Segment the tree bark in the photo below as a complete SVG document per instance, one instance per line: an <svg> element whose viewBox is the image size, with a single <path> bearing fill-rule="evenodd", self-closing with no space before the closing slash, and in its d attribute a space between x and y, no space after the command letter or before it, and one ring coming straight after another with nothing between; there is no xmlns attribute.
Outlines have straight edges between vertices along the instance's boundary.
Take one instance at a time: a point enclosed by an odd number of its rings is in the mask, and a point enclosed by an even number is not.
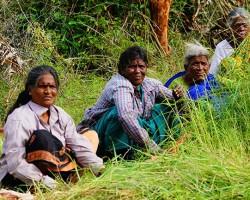
<svg viewBox="0 0 250 200"><path fill-rule="evenodd" d="M149 7L151 15L151 19L153 23L154 30L156 34L160 44L164 52L168 53L169 50L168 45L168 21L170 8L171 4L171 0L150 0L150 4Z"/></svg>

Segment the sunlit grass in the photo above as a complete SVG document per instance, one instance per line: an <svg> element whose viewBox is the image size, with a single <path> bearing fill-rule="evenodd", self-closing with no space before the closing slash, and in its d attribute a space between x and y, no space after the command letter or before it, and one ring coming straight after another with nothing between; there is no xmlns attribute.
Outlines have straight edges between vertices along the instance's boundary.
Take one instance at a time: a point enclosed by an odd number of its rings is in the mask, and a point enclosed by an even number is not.
<svg viewBox="0 0 250 200"><path fill-rule="evenodd" d="M218 111L208 102L200 101L195 104L191 103L190 106L189 120L185 120L180 126L180 134L190 133L191 137L187 138L176 153L170 155L167 150L176 142L172 139L162 146L166 153L158 154L158 159L152 161L149 154L137 151L135 161L127 161L114 159L107 162L105 172L99 177L95 177L91 172L87 172L77 184L66 184L59 180L60 184L55 190L51 191L41 190L37 188L36 196L40 199L66 199L70 200L77 199L250 199L250 194L249 149L250 123L249 84L246 83L242 86L239 85L236 91L232 89L222 101L222 106ZM92 73L86 75L82 75L75 73L66 72L61 79L61 86L57 104L66 110L73 118L76 124L80 121L83 115L85 108L94 104L102 91L107 81L107 78L103 78ZM149 77L154 76L156 79L161 73L153 68L149 70ZM170 136L174 134L174 130L171 130Z"/></svg>
<svg viewBox="0 0 250 200"><path fill-rule="evenodd" d="M50 191L37 195L45 199L74 199L250 199L249 147L249 137L250 133L248 96L246 94L250 88L241 88L242 94L241 93L236 97L229 96L225 106L217 116L214 109L209 103L202 103L198 105L191 105L190 121L184 124L181 133L189 133L193 135L180 146L179 152L170 155L167 150L174 143L170 140L165 146L165 153L159 154L157 160L151 160L149 154L141 152L137 152L137 160L133 161L127 161L114 159L107 162L105 172L99 177L94 177L90 172L82 177L81 181L75 184L62 184L54 191ZM88 84L88 89L96 88L100 81L92 80L90 82L95 84ZM65 105L68 100L61 96L61 104ZM79 99L85 92L79 92ZM93 98L98 98L98 95L93 94Z"/></svg>
<svg viewBox="0 0 250 200"><path fill-rule="evenodd" d="M191 137L187 138L176 153L170 155L167 150L175 144L173 137L163 145L164 153L157 155L158 159L152 159L149 153L140 151L136 152L136 161L126 161L115 158L105 163L106 168L100 177L96 177L90 172L86 172L79 182L75 184L70 183L66 184L59 180L60 184L55 190L48 191L37 188L36 193L37 199L48 199L52 200L63 199L71 200L80 199L186 199L250 199L250 161L249 157L250 129L250 106L249 99L250 87L249 80L242 79L240 84L228 93L226 97L221 100L222 107L216 110L210 103L202 101L198 103L190 105L189 119L184 120L179 126L180 134L191 134ZM46 42L40 43L36 51L29 51L29 56L34 59L33 66L44 62L55 67L59 73L61 85L59 95L56 104L61 107L72 116L76 124L80 122L86 108L95 103L112 74L97 75L93 72L86 71L82 72L73 70L75 63L68 63L60 56L55 58L47 49ZM149 40L140 38L134 43L131 39L134 35L129 35L124 29L103 34L103 46L111 57L101 57L101 55L92 55L90 59L96 59L103 69L110 69L114 74L117 67L117 60L120 52L130 45L135 44L144 46L148 49L150 58L150 66L147 76L158 79L164 83L173 74L183 69L183 62L184 42L187 42L182 35L174 30L170 30L170 40L171 54L164 56L153 47ZM16 75L12 80L1 81L1 103L0 107L1 115L1 124L4 124L4 116L19 92L23 89L24 77ZM188 40L195 38L200 36L189 34ZM144 35L149 39L151 29ZM170 131L171 136L175 134L176 128ZM0 146L2 146L3 136L0 136ZM78 65L83 69L86 67ZM82 57L77 59L86 59Z"/></svg>

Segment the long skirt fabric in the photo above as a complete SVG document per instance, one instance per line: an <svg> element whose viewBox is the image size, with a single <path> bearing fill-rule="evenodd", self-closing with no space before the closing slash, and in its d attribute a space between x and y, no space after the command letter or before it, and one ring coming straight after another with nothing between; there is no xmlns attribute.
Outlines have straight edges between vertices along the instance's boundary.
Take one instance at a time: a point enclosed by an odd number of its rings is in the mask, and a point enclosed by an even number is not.
<svg viewBox="0 0 250 200"><path fill-rule="evenodd" d="M118 118L117 108L114 106L105 113L92 128L97 132L100 140L99 146L97 151L97 155L101 156L105 155L105 152L109 152L117 150L127 149L131 147L138 148L139 146L131 139L130 139L128 135L124 130ZM154 140L158 144L162 143L169 138L168 131L169 129L178 123L178 119L176 119L173 112L171 108L165 105L160 104L156 104L153 109L151 118L147 120L137 117L137 119L141 127L145 129L148 133L150 138Z"/></svg>

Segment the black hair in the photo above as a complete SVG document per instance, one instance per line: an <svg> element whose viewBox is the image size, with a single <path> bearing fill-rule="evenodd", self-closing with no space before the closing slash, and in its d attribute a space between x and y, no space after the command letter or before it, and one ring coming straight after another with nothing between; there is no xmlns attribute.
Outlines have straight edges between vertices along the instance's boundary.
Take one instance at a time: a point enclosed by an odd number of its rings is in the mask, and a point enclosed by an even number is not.
<svg viewBox="0 0 250 200"><path fill-rule="evenodd" d="M130 64L131 60L138 58L143 60L146 64L148 64L148 60L147 53L144 49L138 46L132 46L125 50L120 56L118 66L118 73L121 74L122 74L122 71Z"/></svg>
<svg viewBox="0 0 250 200"><path fill-rule="evenodd" d="M30 89L35 87L40 77L44 74L49 73L54 77L57 86L59 89L59 80L58 75L54 68L45 65L41 65L41 66L34 67L28 74L28 76L25 85L25 89L21 92L20 92L16 101L13 106L12 106L8 112L6 117L5 120L6 121L8 116L17 108L23 105L24 105L30 101L32 97L31 96L29 93L29 91Z"/></svg>

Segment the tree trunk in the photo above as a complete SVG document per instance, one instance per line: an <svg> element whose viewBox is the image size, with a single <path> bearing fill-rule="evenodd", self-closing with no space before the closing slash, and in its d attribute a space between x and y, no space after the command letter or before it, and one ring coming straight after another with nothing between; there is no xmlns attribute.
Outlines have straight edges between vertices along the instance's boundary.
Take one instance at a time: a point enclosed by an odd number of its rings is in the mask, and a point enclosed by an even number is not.
<svg viewBox="0 0 250 200"><path fill-rule="evenodd" d="M161 46L164 51L164 52L168 53L169 50L168 45L168 22L171 0L150 0L150 4L149 8L151 13L151 18L153 22L153 27L158 39Z"/></svg>

